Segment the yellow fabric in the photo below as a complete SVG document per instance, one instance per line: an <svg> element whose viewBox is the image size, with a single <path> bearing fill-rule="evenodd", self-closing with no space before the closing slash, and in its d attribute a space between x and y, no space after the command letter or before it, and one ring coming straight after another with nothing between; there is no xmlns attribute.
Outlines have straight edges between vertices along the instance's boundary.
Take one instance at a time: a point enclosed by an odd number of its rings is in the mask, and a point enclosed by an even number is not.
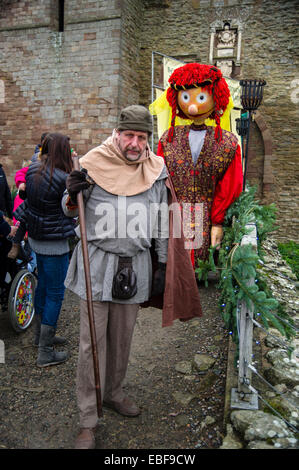
<svg viewBox="0 0 299 470"><path fill-rule="evenodd" d="M165 131L170 128L171 120L171 108L166 97L167 89L159 95L159 91L157 92L158 96L154 102L150 104L149 109L152 115L156 115L157 117L158 133L159 139ZM220 120L220 124L222 129L229 131L231 131L230 120L230 111L234 106L233 101L231 96L230 96L228 105L226 110ZM175 126L182 125L188 125L192 124L192 120L183 119L177 116L175 122ZM206 119L205 124L211 126L216 126L215 121L210 119Z"/></svg>

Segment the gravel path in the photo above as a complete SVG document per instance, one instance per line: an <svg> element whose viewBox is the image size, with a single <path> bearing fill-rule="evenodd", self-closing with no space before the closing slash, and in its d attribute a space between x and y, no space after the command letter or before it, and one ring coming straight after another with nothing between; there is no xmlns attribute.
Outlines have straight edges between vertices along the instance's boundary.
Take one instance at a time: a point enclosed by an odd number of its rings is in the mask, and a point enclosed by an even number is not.
<svg viewBox="0 0 299 470"><path fill-rule="evenodd" d="M97 432L96 449L215 449L220 447L224 436L223 415L227 358L228 333L224 327L217 305L218 290L211 283L209 288L200 287L204 317L185 323L176 321L172 327L161 328L161 311L154 309L140 309L133 341L129 367L125 387L128 394L135 399L143 411L137 418L125 418L105 408ZM58 334L67 336L70 359L64 364L41 369L35 366L37 350L32 344L34 328L29 328L26 332L18 334L13 331L4 312L0 313L0 337L5 343L5 363L0 365L0 419L1 425L0 448L17 449L72 449L78 429L78 415L75 392L75 380L78 349L79 317L78 298L67 290L59 323ZM191 361L206 355L215 362L206 371L191 369Z"/></svg>

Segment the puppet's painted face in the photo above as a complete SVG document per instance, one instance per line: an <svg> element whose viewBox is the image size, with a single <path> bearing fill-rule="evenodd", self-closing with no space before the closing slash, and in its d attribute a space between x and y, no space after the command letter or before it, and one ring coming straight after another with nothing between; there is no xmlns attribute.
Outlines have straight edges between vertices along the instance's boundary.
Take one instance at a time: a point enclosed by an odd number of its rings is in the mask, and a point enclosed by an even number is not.
<svg viewBox="0 0 299 470"><path fill-rule="evenodd" d="M178 96L178 104L180 108L187 118L191 120L196 124L203 124L204 122L210 115L213 112L215 104L212 95L208 91L201 88L191 88L191 89L179 91Z"/></svg>

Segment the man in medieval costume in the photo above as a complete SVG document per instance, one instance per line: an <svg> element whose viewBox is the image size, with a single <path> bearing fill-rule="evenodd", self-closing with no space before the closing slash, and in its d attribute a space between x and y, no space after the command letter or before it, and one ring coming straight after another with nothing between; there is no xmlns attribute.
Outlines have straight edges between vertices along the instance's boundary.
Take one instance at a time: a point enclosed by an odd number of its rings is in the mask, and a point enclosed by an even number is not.
<svg viewBox="0 0 299 470"><path fill-rule="evenodd" d="M221 128L220 123L220 118L228 107L230 96L229 88L219 69L213 66L196 63L190 63L176 69L170 77L166 97L171 110L171 119L170 128L161 136L158 146L157 155L163 156L178 200L185 215L184 231L186 247L190 249L191 261L196 268L196 259L207 260L209 255L209 246L215 246L219 249L223 234L222 226L227 209L241 193L243 177L242 173L241 150L236 136L232 133ZM192 124L175 126L176 116L189 120ZM216 126L207 126L204 121L208 118L215 121Z"/></svg>
<svg viewBox="0 0 299 470"><path fill-rule="evenodd" d="M162 326L170 326L175 319L185 321L202 315L198 291L189 254L184 248L184 240L180 233L180 215L174 211L168 213L168 201L175 203L175 193L168 179L164 161L152 153L147 142L152 130L152 117L144 106L131 105L121 111L117 128L105 142L90 151L80 159L81 170L72 171L67 180L67 192L62 203L66 215L73 217L78 214L77 193L83 191L92 294L100 372L101 396L104 405L125 416L132 417L138 416L141 411L137 404L125 394L122 386L126 373L133 333L139 306L155 298L152 304L162 309ZM98 420L88 314L87 298L82 248L80 239L73 253L64 285L80 297L80 341L77 374L77 398L81 428L74 446L79 449L95 448L95 432ZM152 212L152 208L166 207L167 211ZM153 251L157 256L152 264ZM75 232L80 237L78 227ZM135 217L137 211L140 217Z"/></svg>

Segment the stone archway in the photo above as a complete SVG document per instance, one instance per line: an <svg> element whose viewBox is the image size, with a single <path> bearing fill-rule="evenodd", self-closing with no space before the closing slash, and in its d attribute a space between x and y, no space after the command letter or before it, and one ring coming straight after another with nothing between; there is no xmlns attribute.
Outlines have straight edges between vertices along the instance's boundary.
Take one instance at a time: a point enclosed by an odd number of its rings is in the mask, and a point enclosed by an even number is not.
<svg viewBox="0 0 299 470"><path fill-rule="evenodd" d="M273 158L273 139L270 131L261 113L257 110L254 115L255 122L259 129L261 133L264 145L264 157L263 168L262 187L262 191L263 203L268 203L273 202L275 193L275 180L273 172L272 164Z"/></svg>

